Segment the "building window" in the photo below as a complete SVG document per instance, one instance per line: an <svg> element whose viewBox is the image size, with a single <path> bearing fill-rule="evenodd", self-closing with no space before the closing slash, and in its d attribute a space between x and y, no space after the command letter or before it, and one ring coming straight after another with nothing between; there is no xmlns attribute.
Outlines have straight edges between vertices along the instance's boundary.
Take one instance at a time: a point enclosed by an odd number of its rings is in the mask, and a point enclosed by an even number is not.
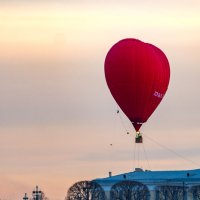
<svg viewBox="0 0 200 200"><path fill-rule="evenodd" d="M196 185L198 186L193 186L190 191L192 193L193 199L194 200L200 200L200 185Z"/></svg>
<svg viewBox="0 0 200 200"><path fill-rule="evenodd" d="M162 186L158 186L156 189L156 200L178 200L183 199L185 189L181 186L174 186L168 185L164 185Z"/></svg>
<svg viewBox="0 0 200 200"><path fill-rule="evenodd" d="M132 181L121 181L112 186L110 193L110 200L149 200L150 198L150 193L146 185L143 184L138 182Z"/></svg>

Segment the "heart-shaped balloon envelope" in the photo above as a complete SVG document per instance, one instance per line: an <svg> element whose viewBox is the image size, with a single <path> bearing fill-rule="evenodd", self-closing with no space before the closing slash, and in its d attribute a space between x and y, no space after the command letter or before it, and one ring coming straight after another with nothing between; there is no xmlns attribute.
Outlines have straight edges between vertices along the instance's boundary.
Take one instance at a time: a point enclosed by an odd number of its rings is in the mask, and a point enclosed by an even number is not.
<svg viewBox="0 0 200 200"><path fill-rule="evenodd" d="M128 38L129 39L124 39L115 44L109 51L106 57L105 62L105 73L106 81L112 95L117 103L132 123L136 131L138 131L143 123L146 122L151 115L157 107L163 98L167 90L169 82L170 76L170 70L169 63L166 56L160 49L155 46L151 44L145 43L141 41L136 39Z"/></svg>

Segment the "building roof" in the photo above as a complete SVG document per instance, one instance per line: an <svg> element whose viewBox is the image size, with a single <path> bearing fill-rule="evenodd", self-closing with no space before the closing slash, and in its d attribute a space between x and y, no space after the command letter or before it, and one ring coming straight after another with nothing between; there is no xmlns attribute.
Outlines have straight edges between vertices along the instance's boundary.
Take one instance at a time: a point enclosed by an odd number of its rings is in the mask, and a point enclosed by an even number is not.
<svg viewBox="0 0 200 200"><path fill-rule="evenodd" d="M124 180L131 180L143 182L157 182L170 181L178 182L182 181L187 182L199 182L200 184L200 169L188 170L184 170L164 171L155 171L145 170L145 171L139 168L136 168L136 170L132 172L125 173L113 176L111 176L104 178L99 178L94 181L105 183L108 182L116 182Z"/></svg>

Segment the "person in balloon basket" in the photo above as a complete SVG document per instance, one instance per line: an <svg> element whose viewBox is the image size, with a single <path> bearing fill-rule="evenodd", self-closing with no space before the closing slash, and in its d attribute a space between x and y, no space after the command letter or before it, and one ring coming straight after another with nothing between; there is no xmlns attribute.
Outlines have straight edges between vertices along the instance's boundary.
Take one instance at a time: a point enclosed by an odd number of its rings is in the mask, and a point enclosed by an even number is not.
<svg viewBox="0 0 200 200"><path fill-rule="evenodd" d="M143 138L140 132L136 132L135 144L136 143L143 143Z"/></svg>

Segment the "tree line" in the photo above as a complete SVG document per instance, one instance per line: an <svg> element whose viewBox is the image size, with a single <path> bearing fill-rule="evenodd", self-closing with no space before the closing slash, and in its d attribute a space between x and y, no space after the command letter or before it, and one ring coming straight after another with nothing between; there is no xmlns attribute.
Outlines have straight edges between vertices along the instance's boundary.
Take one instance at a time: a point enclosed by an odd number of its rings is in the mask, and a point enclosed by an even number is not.
<svg viewBox="0 0 200 200"><path fill-rule="evenodd" d="M125 181L120 181L111 186L110 190L108 191L109 195L105 193L105 192L101 185L94 181L80 181L72 185L68 190L66 195L65 200L150 200L151 196L150 192L147 186L142 183L134 181L128 180L123 180ZM193 200L200 200L200 185L195 185L189 189L184 183L182 186L178 185L160 185L155 188L155 200L185 200L186 191L190 192ZM39 190L37 185L36 188L32 193L32 197L29 198L26 193L22 200L49 200L43 191Z"/></svg>

